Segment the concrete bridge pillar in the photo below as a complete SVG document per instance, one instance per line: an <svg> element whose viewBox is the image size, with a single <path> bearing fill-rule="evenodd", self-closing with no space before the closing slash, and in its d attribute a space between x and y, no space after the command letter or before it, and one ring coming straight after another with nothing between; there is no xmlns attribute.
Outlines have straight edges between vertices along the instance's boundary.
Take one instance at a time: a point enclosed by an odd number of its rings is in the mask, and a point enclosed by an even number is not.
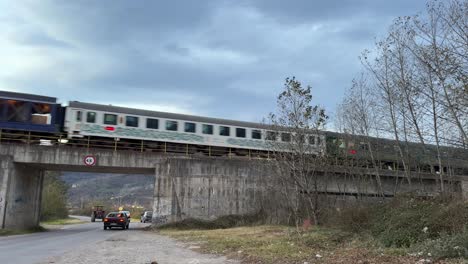
<svg viewBox="0 0 468 264"><path fill-rule="evenodd" d="M43 171L28 165L20 164L14 162L12 156L0 156L0 229L24 229L34 227L39 225L40 211L41 196L43 177Z"/></svg>
<svg viewBox="0 0 468 264"><path fill-rule="evenodd" d="M188 218L211 219L221 216L235 214L239 215L256 213L261 209L266 196L267 185L271 173L263 163L245 161L241 160L170 158L156 164L153 215L153 224L160 224Z"/></svg>

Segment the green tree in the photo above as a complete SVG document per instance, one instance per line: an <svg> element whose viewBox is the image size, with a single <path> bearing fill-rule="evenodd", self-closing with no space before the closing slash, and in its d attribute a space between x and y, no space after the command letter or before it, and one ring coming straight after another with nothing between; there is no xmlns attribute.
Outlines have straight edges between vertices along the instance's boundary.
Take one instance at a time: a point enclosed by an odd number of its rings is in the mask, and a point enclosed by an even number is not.
<svg viewBox="0 0 468 264"><path fill-rule="evenodd" d="M41 207L41 220L44 221L49 220L60 219L68 217L68 211L66 207L67 195L68 187L64 181L60 178L60 174L55 172L46 172L45 175L43 185Z"/></svg>

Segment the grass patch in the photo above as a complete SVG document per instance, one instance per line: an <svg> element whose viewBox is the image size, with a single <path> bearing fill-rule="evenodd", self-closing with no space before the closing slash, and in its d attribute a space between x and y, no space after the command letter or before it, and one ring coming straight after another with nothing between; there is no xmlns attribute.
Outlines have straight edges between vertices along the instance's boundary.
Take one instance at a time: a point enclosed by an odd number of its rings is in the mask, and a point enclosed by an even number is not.
<svg viewBox="0 0 468 264"><path fill-rule="evenodd" d="M280 259L298 261L306 259L315 249L305 244L298 244L297 234L294 234L291 228L283 226L257 226L253 227L240 227L225 229L195 230L179 230L166 228L160 231L161 234L168 235L180 240L188 242L199 242L204 252L215 254L237 255L267 261L264 263L270 263ZM316 240L322 240L323 238L318 230ZM311 233L309 241L312 241L314 236Z"/></svg>
<svg viewBox="0 0 468 264"><path fill-rule="evenodd" d="M194 230L167 228L157 231L161 234L169 236L181 241L199 246L199 250L205 253L226 255L230 258L242 259L244 263L271 264L302 263L306 262L313 263L409 263L413 264L425 256L410 254L410 249L390 247L391 248L381 247L379 242L371 237L356 235L336 228L314 227L307 231L299 232L294 228L286 226L279 226L263 225L259 226L238 227L223 229L200 229ZM462 259L448 259L436 263L463 263Z"/></svg>
<svg viewBox="0 0 468 264"><path fill-rule="evenodd" d="M78 224L87 223L77 218L67 217L69 218L59 219L55 219L41 222L41 224L46 225L65 225Z"/></svg>
<svg viewBox="0 0 468 264"><path fill-rule="evenodd" d="M247 263L360 263L415 263L423 259L430 259L435 263L467 263L468 257L468 204L449 197L422 197L407 195L377 204L362 204L342 210L334 209L326 212L325 226L313 227L307 231L300 231L288 226L257 225L263 221L258 215L244 216L225 216L215 220L186 219L180 222L170 223L157 228L161 234L168 235L180 240L198 244L203 252L227 255L234 258L241 258Z"/></svg>
<svg viewBox="0 0 468 264"><path fill-rule="evenodd" d="M394 199L389 202L375 206L347 208L334 216L336 220L335 226L347 231L360 234L367 233L377 240L385 247L395 247L408 248L428 240L433 240L439 238L441 234L445 234L452 235L461 233L467 228L468 218L468 205L456 200L445 199L442 197L426 198L411 196L402 196Z"/></svg>

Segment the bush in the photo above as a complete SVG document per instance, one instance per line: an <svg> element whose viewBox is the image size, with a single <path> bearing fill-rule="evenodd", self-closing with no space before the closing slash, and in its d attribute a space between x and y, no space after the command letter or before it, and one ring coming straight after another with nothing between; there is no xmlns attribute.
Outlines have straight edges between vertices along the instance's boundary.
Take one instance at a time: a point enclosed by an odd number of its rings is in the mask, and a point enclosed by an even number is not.
<svg viewBox="0 0 468 264"><path fill-rule="evenodd" d="M334 247L344 242L352 237L352 233L347 232L334 229L330 229L314 228L312 231L303 233L300 238L301 242L308 247L324 249Z"/></svg>
<svg viewBox="0 0 468 264"><path fill-rule="evenodd" d="M423 242L412 247L413 255L418 255L431 256L437 258L460 258L458 257L468 258L468 231L465 230L464 232L456 234L442 234L439 238L433 239L429 239Z"/></svg>
<svg viewBox="0 0 468 264"><path fill-rule="evenodd" d="M394 198L386 203L377 206L359 207L349 208L344 210L336 215L335 225L346 231L357 233L366 233L371 234L374 238L387 247L408 247L426 240L439 238L440 234L454 234L462 232L468 222L468 206L455 199L448 199L447 197L423 198L409 195Z"/></svg>
<svg viewBox="0 0 468 264"><path fill-rule="evenodd" d="M345 209L338 213L330 216L330 220L342 230L354 233L359 233L366 230L370 229L370 223L372 211L375 211L370 207L364 207L358 206L360 207L354 207Z"/></svg>
<svg viewBox="0 0 468 264"><path fill-rule="evenodd" d="M173 228L182 230L197 229L207 229L205 230L214 229L223 229L241 226L251 225L262 222L264 219L264 215L261 213L255 213L257 214L235 215L227 215L219 217L214 220L205 220L199 219L189 218L179 221L162 225L157 228L162 229L166 229Z"/></svg>

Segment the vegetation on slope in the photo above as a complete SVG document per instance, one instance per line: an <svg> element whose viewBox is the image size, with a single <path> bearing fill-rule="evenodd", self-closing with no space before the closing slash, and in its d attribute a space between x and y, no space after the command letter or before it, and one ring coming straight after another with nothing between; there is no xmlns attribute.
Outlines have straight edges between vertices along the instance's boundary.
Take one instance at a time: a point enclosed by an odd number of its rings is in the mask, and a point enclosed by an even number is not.
<svg viewBox="0 0 468 264"><path fill-rule="evenodd" d="M41 205L41 221L45 221L50 220L68 218L68 211L66 206L68 185L62 181L59 174L54 172L46 172L44 179L43 185Z"/></svg>

